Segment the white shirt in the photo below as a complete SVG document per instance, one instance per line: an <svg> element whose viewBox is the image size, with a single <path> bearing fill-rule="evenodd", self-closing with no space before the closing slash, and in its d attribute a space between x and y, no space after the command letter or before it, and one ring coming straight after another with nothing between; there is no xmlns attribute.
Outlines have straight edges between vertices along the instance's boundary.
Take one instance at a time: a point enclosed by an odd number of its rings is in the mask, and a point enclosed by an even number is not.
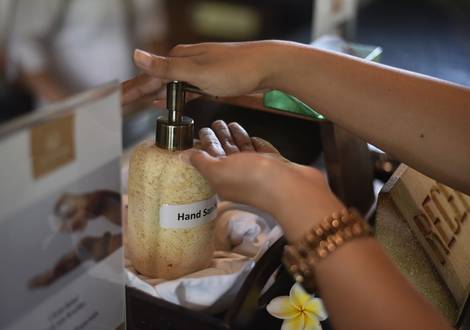
<svg viewBox="0 0 470 330"><path fill-rule="evenodd" d="M13 36L10 46L10 61L23 71L33 73L51 69L57 79L69 89L76 92L95 86L114 79L122 80L131 77L134 73L134 67L132 63L133 40L139 42L160 37L165 33L166 24L161 1L146 0L18 0ZM135 14L135 30L130 23L129 15L126 11L126 1L133 6ZM53 26L60 18L61 6L65 6L63 23L55 32ZM69 5L63 4L70 1Z"/></svg>

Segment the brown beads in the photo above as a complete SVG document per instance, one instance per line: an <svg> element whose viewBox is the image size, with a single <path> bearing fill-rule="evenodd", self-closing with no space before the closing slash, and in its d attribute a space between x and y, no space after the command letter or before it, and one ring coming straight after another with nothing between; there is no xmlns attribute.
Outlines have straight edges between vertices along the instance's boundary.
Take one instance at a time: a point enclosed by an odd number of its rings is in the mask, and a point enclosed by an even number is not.
<svg viewBox="0 0 470 330"><path fill-rule="evenodd" d="M356 211L352 210L343 210L340 212L335 212L331 216L326 218L319 224L315 226L299 241L295 245L286 246L284 252L283 261L287 269L292 275L297 282L304 282L308 280L304 287L310 289L314 289L314 271L317 264L351 239L367 236L371 233L367 225Z"/></svg>

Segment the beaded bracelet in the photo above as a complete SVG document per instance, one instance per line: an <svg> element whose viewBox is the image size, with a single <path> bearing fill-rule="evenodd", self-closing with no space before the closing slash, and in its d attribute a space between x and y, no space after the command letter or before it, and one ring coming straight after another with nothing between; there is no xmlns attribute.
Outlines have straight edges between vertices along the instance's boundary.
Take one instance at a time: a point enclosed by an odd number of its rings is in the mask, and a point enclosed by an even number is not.
<svg viewBox="0 0 470 330"><path fill-rule="evenodd" d="M315 226L300 240L294 244L285 246L283 257L283 263L294 278L296 282L302 283L305 288L310 290L314 290L316 286L315 275L315 269L316 265L341 246L347 242L357 238L369 236L371 231L358 212L352 209L348 210L345 209L341 211L333 213L331 216L327 217L319 224Z"/></svg>

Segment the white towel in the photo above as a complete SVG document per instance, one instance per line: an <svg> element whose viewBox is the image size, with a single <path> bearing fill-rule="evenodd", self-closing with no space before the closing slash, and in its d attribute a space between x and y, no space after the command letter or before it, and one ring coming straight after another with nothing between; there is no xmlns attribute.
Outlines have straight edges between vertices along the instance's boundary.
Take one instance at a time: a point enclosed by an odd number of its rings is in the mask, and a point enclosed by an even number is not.
<svg viewBox="0 0 470 330"><path fill-rule="evenodd" d="M216 251L210 267L174 280L167 281L160 279L148 278L136 272L129 260L126 260L127 285L138 289L151 295L197 311L203 310L210 313L216 313L227 309L232 302L244 280L258 259L269 247L273 243L282 236L282 231L272 217L247 206L226 202L220 202L218 208L218 215L216 219L215 236Z"/></svg>

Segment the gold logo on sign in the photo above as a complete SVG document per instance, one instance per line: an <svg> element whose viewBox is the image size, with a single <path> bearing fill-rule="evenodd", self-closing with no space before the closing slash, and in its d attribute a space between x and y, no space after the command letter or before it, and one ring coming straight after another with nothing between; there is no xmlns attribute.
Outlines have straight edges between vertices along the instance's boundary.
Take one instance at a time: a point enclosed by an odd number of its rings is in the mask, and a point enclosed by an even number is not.
<svg viewBox="0 0 470 330"><path fill-rule="evenodd" d="M468 213L470 213L470 206L463 194L436 182L424 199L421 204L421 212L413 219L421 233L429 244L434 255L442 265L445 265L452 248L458 239L463 225L464 227Z"/></svg>
<svg viewBox="0 0 470 330"><path fill-rule="evenodd" d="M37 125L32 128L30 132L30 140L33 176L36 180L37 179L52 172L61 167L71 162L75 159L74 126L74 116L72 114L45 122Z"/></svg>

